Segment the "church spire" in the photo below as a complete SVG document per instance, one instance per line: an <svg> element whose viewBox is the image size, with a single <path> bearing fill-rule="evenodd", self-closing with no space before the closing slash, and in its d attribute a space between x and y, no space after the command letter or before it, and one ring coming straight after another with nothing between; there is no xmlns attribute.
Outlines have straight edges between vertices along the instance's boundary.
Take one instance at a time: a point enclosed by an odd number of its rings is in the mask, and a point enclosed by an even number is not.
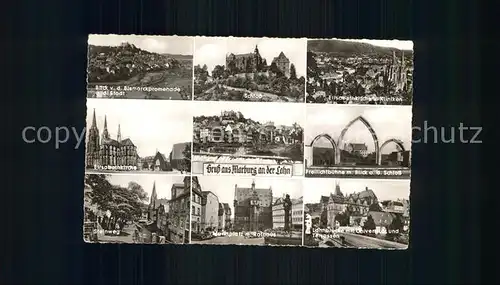
<svg viewBox="0 0 500 285"><path fill-rule="evenodd" d="M254 51L255 54L258 54L259 52L258 47L256 44Z"/></svg>
<svg viewBox="0 0 500 285"><path fill-rule="evenodd" d="M339 196L343 196L343 193L341 191L340 186L338 181L336 181L335 194L335 195Z"/></svg>
<svg viewBox="0 0 500 285"><path fill-rule="evenodd" d="M157 206L155 205L157 198L157 194L155 185L155 181L154 180L153 187L151 197L150 206L151 204L153 209Z"/></svg>
<svg viewBox="0 0 500 285"><path fill-rule="evenodd" d="M252 189L255 190L255 180L253 180L251 186L252 184Z"/></svg>
<svg viewBox="0 0 500 285"><path fill-rule="evenodd" d="M121 142L121 137L120 124L118 124L118 128L117 139L118 142Z"/></svg>
<svg viewBox="0 0 500 285"><path fill-rule="evenodd" d="M93 110L93 116L91 128L93 128L97 127L96 119L95 108Z"/></svg>
<svg viewBox="0 0 500 285"><path fill-rule="evenodd" d="M103 130L102 137L101 141L103 141L107 139L109 139L109 134L107 128L107 118L105 114L104 124L104 128Z"/></svg>

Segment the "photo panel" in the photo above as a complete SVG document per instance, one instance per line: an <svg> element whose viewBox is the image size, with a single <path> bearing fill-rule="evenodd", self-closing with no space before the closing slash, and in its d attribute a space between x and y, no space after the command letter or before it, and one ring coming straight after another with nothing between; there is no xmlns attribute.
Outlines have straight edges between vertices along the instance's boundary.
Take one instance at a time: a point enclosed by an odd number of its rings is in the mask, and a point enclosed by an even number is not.
<svg viewBox="0 0 500 285"><path fill-rule="evenodd" d="M407 249L409 244L410 218L410 180L394 180L311 178L302 180L304 192L304 245L308 247L320 247L384 249Z"/></svg>
<svg viewBox="0 0 500 285"><path fill-rule="evenodd" d="M189 243L190 193L190 176L169 176L158 174L92 174L85 174L83 238L85 242L94 243L162 244L182 244Z"/></svg>
<svg viewBox="0 0 500 285"><path fill-rule="evenodd" d="M303 241L303 225L304 221L302 183L301 179L232 176L234 177L200 176L193 176L192 181L191 208L191 244L234 245L264 245L287 246L301 246Z"/></svg>
<svg viewBox="0 0 500 285"><path fill-rule="evenodd" d="M192 114L191 101L162 101L140 100L87 99L86 138L86 171L102 173L124 172L133 173L159 173L177 175L188 174L191 170Z"/></svg>
<svg viewBox="0 0 500 285"><path fill-rule="evenodd" d="M89 35L88 42L87 98L147 99L178 100L192 100L193 55L194 43L194 37L168 36L114 35Z"/></svg>
<svg viewBox="0 0 500 285"><path fill-rule="evenodd" d="M303 176L304 170L304 161L303 126L305 118L305 111L304 104L283 103L227 102L193 102L193 144L192 167L193 175L218 176L263 176L282 177Z"/></svg>
<svg viewBox="0 0 500 285"><path fill-rule="evenodd" d="M306 39L253 38L217 37L195 37L194 66L194 99L202 101L242 101L265 102L296 102L301 103L305 102L306 50Z"/></svg>
<svg viewBox="0 0 500 285"><path fill-rule="evenodd" d="M413 42L396 40L372 40L318 39L316 40L308 40L307 47L307 91L306 99L307 103L365 104L380 105L411 105L413 94Z"/></svg>
<svg viewBox="0 0 500 285"><path fill-rule="evenodd" d="M305 144L304 151L306 168L305 177L358 178L409 179L411 171L412 113L411 106L334 105L327 105L312 104L306 106L306 119L304 140Z"/></svg>

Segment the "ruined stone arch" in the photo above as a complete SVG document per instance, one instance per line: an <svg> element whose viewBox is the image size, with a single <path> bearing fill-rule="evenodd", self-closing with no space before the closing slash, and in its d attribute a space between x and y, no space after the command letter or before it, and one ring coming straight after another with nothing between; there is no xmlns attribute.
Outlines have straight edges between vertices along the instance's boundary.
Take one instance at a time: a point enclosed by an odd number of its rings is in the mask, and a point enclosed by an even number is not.
<svg viewBox="0 0 500 285"><path fill-rule="evenodd" d="M331 144L334 152L333 163L333 164L337 164L341 161L337 160L337 157L339 157L339 151L337 145L337 144L333 138L330 135L326 134L321 134L319 135L318 135L311 141L310 146L313 147L313 145L315 142L321 138L324 138L328 140Z"/></svg>
<svg viewBox="0 0 500 285"><path fill-rule="evenodd" d="M403 141L395 138L391 138L387 140L380 146L379 151L378 158L379 164L381 163L382 149L388 144L392 142L396 144L401 148L402 152L406 151L405 150L403 143Z"/></svg>
<svg viewBox="0 0 500 285"><path fill-rule="evenodd" d="M355 122L360 121L365 125L371 134L375 145L375 153L376 165L380 165L381 161L380 160L381 156L380 155L380 151L378 139L376 133L371 125L366 119L361 116L358 116L358 117L352 120L345 126L340 135L338 139L337 145L339 146L342 145L343 139L344 136L347 131ZM339 164L341 158L340 156L341 152L337 150L335 159Z"/></svg>

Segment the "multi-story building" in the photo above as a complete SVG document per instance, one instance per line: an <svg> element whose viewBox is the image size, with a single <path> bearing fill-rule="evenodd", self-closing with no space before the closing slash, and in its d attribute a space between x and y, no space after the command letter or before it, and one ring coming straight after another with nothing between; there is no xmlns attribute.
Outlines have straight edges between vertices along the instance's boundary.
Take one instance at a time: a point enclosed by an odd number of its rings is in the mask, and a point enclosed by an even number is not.
<svg viewBox="0 0 500 285"><path fill-rule="evenodd" d="M226 67L230 70L235 73L239 73L254 72L259 71L263 66L264 60L260 54L257 46L255 46L254 52L245 54L236 54L236 55L232 53L226 56Z"/></svg>
<svg viewBox="0 0 500 285"><path fill-rule="evenodd" d="M334 228L336 224L336 216L341 213L348 211L352 216L366 216L369 210L369 207L373 204L378 204L378 200L374 192L366 187L365 190L358 193L353 193L345 197L340 188L340 186L337 182L334 194L330 194L330 195L327 207L327 226Z"/></svg>
<svg viewBox="0 0 500 285"><path fill-rule="evenodd" d="M225 229L227 230L231 230L232 228L232 219L231 221L232 212L230 207L228 203L222 203L223 205L225 220Z"/></svg>
<svg viewBox="0 0 500 285"><path fill-rule="evenodd" d="M366 144L364 143L349 143L345 145L344 150L345 150L352 154L359 155L365 157L367 156L367 151L368 149Z"/></svg>
<svg viewBox="0 0 500 285"><path fill-rule="evenodd" d="M173 183L171 190L171 199L169 203L170 219L171 221L169 225L169 235L167 239L175 243L184 243L189 242L189 232L190 224L189 226L190 210L190 192L191 177L184 177L184 183Z"/></svg>
<svg viewBox="0 0 500 285"><path fill-rule="evenodd" d="M272 207L272 213L273 229L284 229L285 221L285 211L283 206L284 204L283 198L277 198L273 204Z"/></svg>
<svg viewBox="0 0 500 285"><path fill-rule="evenodd" d="M201 225L202 221L202 192L198 177L194 176L192 178L192 182L191 205L191 231L195 233L199 233L202 229Z"/></svg>
<svg viewBox="0 0 500 285"><path fill-rule="evenodd" d="M223 203L219 203L218 220L218 230L225 230L226 228L226 223L225 225L226 219Z"/></svg>
<svg viewBox="0 0 500 285"><path fill-rule="evenodd" d="M219 200L216 194L212 192L208 191L202 191L202 200L201 204L202 208L201 210L202 214L201 221L201 225L202 229L207 230L214 230L218 228L219 220Z"/></svg>
<svg viewBox="0 0 500 285"><path fill-rule="evenodd" d="M291 219L292 225L291 227L296 230L301 230L302 228L304 216L304 210L303 197L301 197L297 199L292 199L292 217Z"/></svg>
<svg viewBox="0 0 500 285"><path fill-rule="evenodd" d="M272 214L272 200L273 200L271 187L267 188L256 188L254 180L250 187L239 187L235 184L234 207L234 230L239 231L252 231L268 229L273 227Z"/></svg>
<svg viewBox="0 0 500 285"><path fill-rule="evenodd" d="M111 139L107 128L107 119L105 115L104 128L100 139L99 136L99 130L97 126L96 119L95 110L94 110L92 122L89 132L86 151L86 168L94 168L94 166L128 166L137 167L138 163L138 158L137 149L133 142L128 138L122 139L120 128L118 124L118 131L116 141L115 139Z"/></svg>
<svg viewBox="0 0 500 285"><path fill-rule="evenodd" d="M279 52L281 53L276 57L273 59L272 63L276 64L277 68L287 77L290 77L290 61L285 55L283 52Z"/></svg>

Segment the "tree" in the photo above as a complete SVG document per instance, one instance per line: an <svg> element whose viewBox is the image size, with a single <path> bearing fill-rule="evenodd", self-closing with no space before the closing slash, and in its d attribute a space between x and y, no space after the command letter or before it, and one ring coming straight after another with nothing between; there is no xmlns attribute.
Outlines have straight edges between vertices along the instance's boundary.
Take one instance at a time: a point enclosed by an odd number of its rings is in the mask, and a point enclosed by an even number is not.
<svg viewBox="0 0 500 285"><path fill-rule="evenodd" d="M215 79L219 79L223 77L225 72L225 70L224 66L220 65L216 65L214 68L214 70L212 72L212 77Z"/></svg>
<svg viewBox="0 0 500 285"><path fill-rule="evenodd" d="M117 222L122 226L124 221L136 219L142 214L142 208L146 199L147 201L147 194L140 185L134 182L129 183L128 188L120 187L110 183L105 175L90 174L85 177L85 182L92 190L89 194L92 204L95 204L100 211L109 211L112 215L107 219L105 220L103 226L106 229L114 229Z"/></svg>
<svg viewBox="0 0 500 285"><path fill-rule="evenodd" d="M292 63L290 67L290 79L292 80L296 80L297 78L296 69L294 64Z"/></svg>
<svg viewBox="0 0 500 285"><path fill-rule="evenodd" d="M362 228L364 229L362 230L375 230L376 226L375 222L372 216L370 215L369 215Z"/></svg>
<svg viewBox="0 0 500 285"><path fill-rule="evenodd" d="M369 211L381 212L382 210L382 209L378 203L372 203L369 207Z"/></svg>
<svg viewBox="0 0 500 285"><path fill-rule="evenodd" d="M396 215L393 219L390 225L389 226L389 230L400 233L403 231L404 225L400 215Z"/></svg>
<svg viewBox="0 0 500 285"><path fill-rule="evenodd" d="M327 226L328 222L327 210L325 209L323 209L322 213L321 211L320 220L320 226L325 227Z"/></svg>
<svg viewBox="0 0 500 285"><path fill-rule="evenodd" d="M348 213L346 212L344 212L337 215L336 214L335 220L339 222L340 226L348 226L350 223L350 217Z"/></svg>

